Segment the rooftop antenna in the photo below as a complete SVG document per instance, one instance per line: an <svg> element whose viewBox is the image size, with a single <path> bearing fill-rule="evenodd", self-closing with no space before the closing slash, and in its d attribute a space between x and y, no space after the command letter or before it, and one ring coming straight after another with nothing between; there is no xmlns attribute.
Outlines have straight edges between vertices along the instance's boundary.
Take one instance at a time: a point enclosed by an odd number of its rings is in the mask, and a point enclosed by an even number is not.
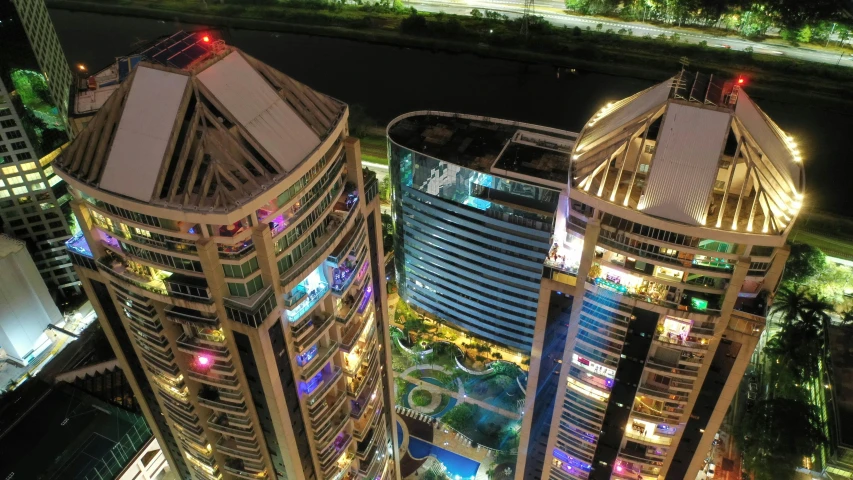
<svg viewBox="0 0 853 480"><path fill-rule="evenodd" d="M522 23L521 33L526 39L529 35L529 24L531 16L535 14L535 7L534 0L524 0L524 9Z"/></svg>
<svg viewBox="0 0 853 480"><path fill-rule="evenodd" d="M685 56L681 56L679 62L682 66L682 70L680 71L684 72L690 64L689 58Z"/></svg>

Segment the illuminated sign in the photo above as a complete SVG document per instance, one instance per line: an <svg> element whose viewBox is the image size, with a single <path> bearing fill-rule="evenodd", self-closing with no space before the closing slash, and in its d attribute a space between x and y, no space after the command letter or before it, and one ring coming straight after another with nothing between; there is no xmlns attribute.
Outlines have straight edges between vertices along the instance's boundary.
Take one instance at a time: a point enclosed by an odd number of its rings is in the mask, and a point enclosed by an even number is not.
<svg viewBox="0 0 853 480"><path fill-rule="evenodd" d="M615 377L615 370L606 367L579 356L579 355L572 353L572 363L582 368L591 372L611 379Z"/></svg>

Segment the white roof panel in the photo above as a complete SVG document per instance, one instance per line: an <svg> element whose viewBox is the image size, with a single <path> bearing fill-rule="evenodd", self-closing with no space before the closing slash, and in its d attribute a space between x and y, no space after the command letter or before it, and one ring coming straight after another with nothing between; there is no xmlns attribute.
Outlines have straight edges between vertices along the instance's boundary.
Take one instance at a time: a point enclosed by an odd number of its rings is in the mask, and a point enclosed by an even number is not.
<svg viewBox="0 0 853 480"><path fill-rule="evenodd" d="M235 51L197 75L201 82L272 157L285 170L290 171L305 159L320 143L320 139L302 119L272 88L268 83L238 52Z"/></svg>
<svg viewBox="0 0 853 480"><path fill-rule="evenodd" d="M613 105L608 113L596 120L592 119L595 123L587 127L583 135L579 140L580 151L584 151L599 140L618 129L623 127L632 120L648 112L653 108L662 106L668 99L672 86L672 80L668 80L620 101Z"/></svg>
<svg viewBox="0 0 853 480"><path fill-rule="evenodd" d="M735 109L735 115L753 138L766 156L780 172L786 173L792 183L788 185L793 189L799 187L800 171L800 166L795 160L783 137L784 133L748 96L745 92L741 91L738 95L738 99Z"/></svg>
<svg viewBox="0 0 853 480"><path fill-rule="evenodd" d="M668 108L656 147L644 196L637 208L648 214L694 225L704 224L709 206L710 194L716 180L720 157L729 128L731 117L729 113L703 108L699 106L671 103Z"/></svg>
<svg viewBox="0 0 853 480"><path fill-rule="evenodd" d="M151 200L157 177L160 172L181 101L189 80L188 76L140 66L136 71L104 170L100 183L101 188L119 194L147 202Z"/></svg>

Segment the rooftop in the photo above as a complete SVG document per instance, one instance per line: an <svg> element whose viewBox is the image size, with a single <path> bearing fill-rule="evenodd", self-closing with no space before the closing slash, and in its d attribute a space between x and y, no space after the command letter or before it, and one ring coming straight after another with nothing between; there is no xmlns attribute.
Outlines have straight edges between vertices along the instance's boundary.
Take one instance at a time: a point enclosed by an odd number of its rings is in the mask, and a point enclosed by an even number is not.
<svg viewBox="0 0 853 480"><path fill-rule="evenodd" d="M738 84L699 73L681 72L675 77L601 109L584 127L573 151L572 186L649 215L688 224L713 226L726 229L777 234L786 232L802 203L804 178L800 155L794 140L786 134L759 108Z"/></svg>
<svg viewBox="0 0 853 480"><path fill-rule="evenodd" d="M551 128L491 118L442 112L423 111L410 113L393 120L388 128L388 139L401 146L420 153L476 171L510 177L550 186L560 189L568 182L571 149L578 134Z"/></svg>
<svg viewBox="0 0 853 480"><path fill-rule="evenodd" d="M211 54L216 46L209 35L208 41L204 41L205 34L180 31L174 34L161 37L146 43L132 53L116 58L114 63L83 80L75 97L73 114L80 115L88 115L93 114L102 107L105 102L118 87L130 74L135 66L144 61L174 68L186 68L195 62Z"/></svg>
<svg viewBox="0 0 853 480"><path fill-rule="evenodd" d="M314 91L242 52L204 34L183 34L184 36L159 43L139 54L118 62L115 73L120 83L72 144L54 163L61 174L101 190L145 203L183 210L227 212L253 198L284 178L307 158L340 122L346 109L343 103ZM125 80L121 81L125 67L128 72Z"/></svg>

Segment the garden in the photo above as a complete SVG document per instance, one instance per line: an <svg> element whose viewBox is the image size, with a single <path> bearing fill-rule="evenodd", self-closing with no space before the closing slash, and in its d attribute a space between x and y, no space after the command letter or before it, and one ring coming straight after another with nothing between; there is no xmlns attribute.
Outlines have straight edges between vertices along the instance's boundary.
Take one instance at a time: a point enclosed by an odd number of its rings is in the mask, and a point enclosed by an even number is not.
<svg viewBox="0 0 853 480"><path fill-rule="evenodd" d="M395 323L403 327L391 327L392 347L392 367L396 376L396 398L399 405L433 417L467 437L474 443L498 450L512 450L518 446L517 432L520 425L520 413L525 398L526 374L519 365L501 359L501 354L484 343L470 339L462 340L457 332L437 323L426 321L400 301L395 312Z"/></svg>

